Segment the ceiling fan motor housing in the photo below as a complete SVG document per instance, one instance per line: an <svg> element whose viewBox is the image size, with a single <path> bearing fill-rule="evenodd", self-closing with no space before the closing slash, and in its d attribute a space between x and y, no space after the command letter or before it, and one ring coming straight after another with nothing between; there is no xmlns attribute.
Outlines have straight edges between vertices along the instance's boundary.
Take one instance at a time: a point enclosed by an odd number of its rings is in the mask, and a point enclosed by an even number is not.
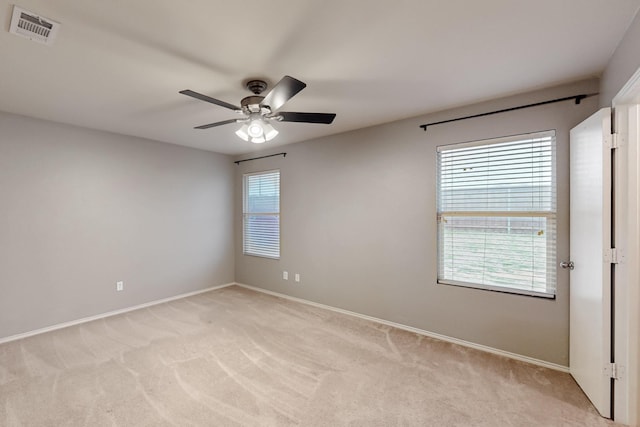
<svg viewBox="0 0 640 427"><path fill-rule="evenodd" d="M272 111L265 109L263 112L264 106L260 106L265 97L259 95L267 88L267 84L264 80L254 79L246 81L245 87L249 90L255 94L252 96L247 96L241 100L241 107L243 111L247 114L255 113L268 114Z"/></svg>
<svg viewBox="0 0 640 427"><path fill-rule="evenodd" d="M241 107L243 111L248 114L261 112L264 108L264 114L267 114L271 112L267 107L261 105L264 98L263 96L252 95L254 96L247 96L241 100Z"/></svg>

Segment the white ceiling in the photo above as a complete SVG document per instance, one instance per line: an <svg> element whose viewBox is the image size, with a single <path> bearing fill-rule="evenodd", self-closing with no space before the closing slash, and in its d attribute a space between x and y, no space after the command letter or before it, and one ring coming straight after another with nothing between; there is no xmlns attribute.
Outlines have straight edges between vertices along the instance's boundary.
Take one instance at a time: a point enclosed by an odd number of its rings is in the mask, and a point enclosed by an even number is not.
<svg viewBox="0 0 640 427"><path fill-rule="evenodd" d="M280 145L378 124L457 106L599 75L640 6L640 0L392 0L253 0L231 1L197 0L16 0L16 5L63 24L54 45L48 47L8 33L13 2L0 1L0 110L8 112L230 154L246 153L266 146L242 141L233 134L238 126L233 124L206 130L193 130L194 126L236 117L232 111L178 94L179 90L190 89L235 104L250 93L241 85L249 77L264 77L273 85L285 74L306 82L308 87L286 104L285 111L338 113L333 125L276 123L280 134L268 146Z"/></svg>

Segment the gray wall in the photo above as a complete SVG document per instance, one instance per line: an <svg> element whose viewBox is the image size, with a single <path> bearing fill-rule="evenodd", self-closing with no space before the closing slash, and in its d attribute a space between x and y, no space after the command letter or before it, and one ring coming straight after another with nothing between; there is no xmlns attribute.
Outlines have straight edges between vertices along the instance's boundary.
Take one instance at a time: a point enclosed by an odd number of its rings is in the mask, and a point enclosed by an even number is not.
<svg viewBox="0 0 640 427"><path fill-rule="evenodd" d="M281 260L273 260L243 255L241 221L236 221L236 281L242 283L341 308L562 365L568 365L568 272L558 271L558 291L556 300L551 300L436 284L436 197L435 174L437 145L552 129L557 130L559 260L568 258L568 146L569 130L596 110L599 101L594 96L577 105L566 102L432 127L426 133L418 127L423 123L582 93L597 92L599 82L592 80L471 106L278 148L264 153L287 151L287 156L242 163L236 174L236 218L241 219L242 173L279 168L281 171ZM295 284L292 273L301 273L301 283ZM290 280L282 280L282 270L289 270Z"/></svg>
<svg viewBox="0 0 640 427"><path fill-rule="evenodd" d="M610 106L613 99L626 83L640 67L640 14L637 14L609 61L601 79L600 90L600 106Z"/></svg>
<svg viewBox="0 0 640 427"><path fill-rule="evenodd" d="M90 130L13 115L0 113L0 338L48 326L234 281L233 260L233 164L228 156L125 136ZM125 280L125 291L115 292L116 280Z"/></svg>

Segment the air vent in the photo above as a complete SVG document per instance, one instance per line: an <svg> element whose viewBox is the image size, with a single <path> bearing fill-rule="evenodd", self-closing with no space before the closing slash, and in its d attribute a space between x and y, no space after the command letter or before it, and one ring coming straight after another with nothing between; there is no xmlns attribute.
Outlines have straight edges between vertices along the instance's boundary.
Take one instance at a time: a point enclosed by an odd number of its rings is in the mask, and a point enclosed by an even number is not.
<svg viewBox="0 0 640 427"><path fill-rule="evenodd" d="M24 37L36 42L48 45L52 44L59 29L60 24L47 18L42 17L32 12L22 9L14 5L10 29L11 33Z"/></svg>

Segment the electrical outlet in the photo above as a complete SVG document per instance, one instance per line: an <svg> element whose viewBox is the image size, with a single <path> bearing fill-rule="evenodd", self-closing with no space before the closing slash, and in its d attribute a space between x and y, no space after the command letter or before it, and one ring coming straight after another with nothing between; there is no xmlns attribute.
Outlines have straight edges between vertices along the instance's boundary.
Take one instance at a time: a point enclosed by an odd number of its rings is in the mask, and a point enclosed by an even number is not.
<svg viewBox="0 0 640 427"><path fill-rule="evenodd" d="M283 271L283 275L282 276L283 280L288 280L288 273L287 271Z"/></svg>
<svg viewBox="0 0 640 427"><path fill-rule="evenodd" d="M295 282L300 282L300 274L296 273L295 276Z"/></svg>
<svg viewBox="0 0 640 427"><path fill-rule="evenodd" d="M116 284L116 291L123 291L124 287L124 282L122 281L117 281Z"/></svg>

